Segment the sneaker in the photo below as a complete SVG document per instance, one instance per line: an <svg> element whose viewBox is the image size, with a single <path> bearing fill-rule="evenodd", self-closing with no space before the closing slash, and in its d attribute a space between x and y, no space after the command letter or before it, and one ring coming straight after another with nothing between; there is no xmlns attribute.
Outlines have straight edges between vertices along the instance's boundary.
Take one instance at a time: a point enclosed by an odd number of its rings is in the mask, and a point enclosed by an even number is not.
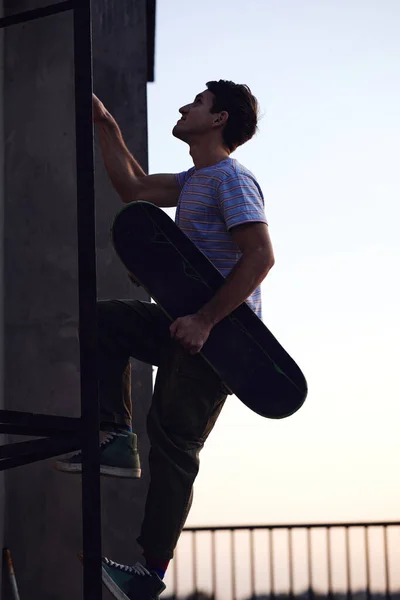
<svg viewBox="0 0 400 600"><path fill-rule="evenodd" d="M124 478L140 478L141 474L140 460L137 448L137 434L129 432L109 432L100 444L100 473L103 475ZM82 471L82 453L81 451L72 456L56 461L54 465L57 470L68 473L80 474Z"/></svg>
<svg viewBox="0 0 400 600"><path fill-rule="evenodd" d="M160 594L167 588L157 573L153 571L148 571L144 566L139 563L132 567L116 563L104 557L102 560L102 581L114 597L118 600L158 600Z"/></svg>

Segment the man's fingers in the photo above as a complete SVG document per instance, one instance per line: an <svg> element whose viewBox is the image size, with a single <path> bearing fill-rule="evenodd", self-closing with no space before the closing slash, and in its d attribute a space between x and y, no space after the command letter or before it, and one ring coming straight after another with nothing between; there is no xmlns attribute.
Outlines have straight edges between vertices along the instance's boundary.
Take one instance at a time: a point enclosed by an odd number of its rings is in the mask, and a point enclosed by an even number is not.
<svg viewBox="0 0 400 600"><path fill-rule="evenodd" d="M188 346L188 350L190 354L195 355L193 354L198 354L201 350L203 346L203 344L201 343L193 343L193 342Z"/></svg>
<svg viewBox="0 0 400 600"><path fill-rule="evenodd" d="M195 355L199 353L201 349L201 346L194 346L196 347L192 347L189 351L189 352L191 355Z"/></svg>
<svg viewBox="0 0 400 600"><path fill-rule="evenodd" d="M176 335L179 325L179 324L178 320L176 320L171 324L170 328L170 332L172 337L177 337L177 335Z"/></svg>
<svg viewBox="0 0 400 600"><path fill-rule="evenodd" d="M170 334L172 338L178 341L185 351L192 355L198 354L201 350L204 344L205 338L201 331L198 331L198 327L192 316L178 317L169 327Z"/></svg>

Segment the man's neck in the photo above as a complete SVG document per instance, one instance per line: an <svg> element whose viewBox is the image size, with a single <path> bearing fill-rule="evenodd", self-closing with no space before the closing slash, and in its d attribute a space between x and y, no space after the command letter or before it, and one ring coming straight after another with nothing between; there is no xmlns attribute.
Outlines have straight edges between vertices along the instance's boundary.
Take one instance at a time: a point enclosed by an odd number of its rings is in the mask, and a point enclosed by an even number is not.
<svg viewBox="0 0 400 600"><path fill-rule="evenodd" d="M230 156L228 151L222 147L214 147L206 145L192 144L190 147L190 154L193 160L196 170L212 166L226 159Z"/></svg>

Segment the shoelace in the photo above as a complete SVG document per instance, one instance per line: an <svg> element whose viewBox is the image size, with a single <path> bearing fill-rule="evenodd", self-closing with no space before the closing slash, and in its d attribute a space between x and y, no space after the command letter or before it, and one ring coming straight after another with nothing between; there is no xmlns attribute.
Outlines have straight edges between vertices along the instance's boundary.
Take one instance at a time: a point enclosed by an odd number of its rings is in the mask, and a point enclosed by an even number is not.
<svg viewBox="0 0 400 600"><path fill-rule="evenodd" d="M138 562L133 566L123 565L115 562L105 557L104 561L107 565L120 570L126 573L133 575L146 576L150 576L151 574L142 564Z"/></svg>
<svg viewBox="0 0 400 600"><path fill-rule="evenodd" d="M107 433L107 434L101 442L100 444L100 448L102 448L107 445L113 440L117 437L121 436L121 434L114 432L109 432L111 433Z"/></svg>
<svg viewBox="0 0 400 600"><path fill-rule="evenodd" d="M101 442L99 447L102 449L106 446L117 437L123 436L124 434L117 433L115 432L109 432ZM78 452L74 454L69 458L76 458L82 456L82 451L78 451Z"/></svg>

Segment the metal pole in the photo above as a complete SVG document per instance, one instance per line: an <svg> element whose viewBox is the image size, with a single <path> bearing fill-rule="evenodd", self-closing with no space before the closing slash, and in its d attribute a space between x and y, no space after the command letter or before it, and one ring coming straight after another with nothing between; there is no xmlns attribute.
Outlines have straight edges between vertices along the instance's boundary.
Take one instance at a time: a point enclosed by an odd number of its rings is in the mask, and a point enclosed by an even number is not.
<svg viewBox="0 0 400 600"><path fill-rule="evenodd" d="M193 578L193 586L195 594L197 594L198 590L197 564L197 557L196 532L192 532L192 556Z"/></svg>
<svg viewBox="0 0 400 600"><path fill-rule="evenodd" d="M254 537L254 530L250 529L250 559L251 581L251 599L254 600L256 596L255 587L255 560Z"/></svg>
<svg viewBox="0 0 400 600"><path fill-rule="evenodd" d="M232 596L232 600L237 600L236 589L236 571L235 548L235 542L234 529L232 529L230 533L231 558L231 574Z"/></svg>
<svg viewBox="0 0 400 600"><path fill-rule="evenodd" d="M273 600L275 597L275 589L274 566L274 547L273 532L272 528L268 528L269 544L269 562L270 584L270 598Z"/></svg>
<svg viewBox="0 0 400 600"><path fill-rule="evenodd" d="M100 495L99 450L99 419L97 365L96 262L94 168L94 148L92 114L92 94L93 84L91 6L91 0L74 0L74 55L75 77L76 145L78 241L80 350L81 388L82 447L83 457L82 492L83 547L84 561L84 600L100 600L102 596L101 575L101 518Z"/></svg>
<svg viewBox="0 0 400 600"><path fill-rule="evenodd" d="M216 574L216 555L215 532L213 529L211 532L211 554L212 576L212 596L215 600L216 596L217 583Z"/></svg>
<svg viewBox="0 0 400 600"><path fill-rule="evenodd" d="M332 600L333 596L332 581L332 564L331 541L331 529L332 528L328 527L326 533L327 555L327 563L328 585L328 596L329 600Z"/></svg>
<svg viewBox="0 0 400 600"><path fill-rule="evenodd" d="M288 528L288 542L289 564L289 598L293 599L294 595L294 574L293 553L293 539L292 534L293 530L290 528Z"/></svg>
<svg viewBox="0 0 400 600"><path fill-rule="evenodd" d="M6 560L8 568L10 580L12 594L13 600L20 600L20 597L16 579L15 574L13 563L10 550L8 548L4 548L4 553Z"/></svg>
<svg viewBox="0 0 400 600"><path fill-rule="evenodd" d="M384 554L385 576L385 596L386 600L389 600L391 596L390 587L390 578L389 561L388 542L387 529L386 525L383 529L384 541Z"/></svg>
<svg viewBox="0 0 400 600"><path fill-rule="evenodd" d="M311 600L314 596L313 568L312 542L311 527L307 527L307 548L308 570L308 596L309 600Z"/></svg>
<svg viewBox="0 0 400 600"><path fill-rule="evenodd" d="M371 585L370 568L369 535L369 528L365 526L364 530L365 552L366 577L366 596L367 600L370 600L371 596Z"/></svg>
<svg viewBox="0 0 400 600"><path fill-rule="evenodd" d="M350 546L349 527L345 527L345 545L346 551L345 549L346 559L346 572L347 596L347 600L350 600L352 596L352 590L351 571L350 550Z"/></svg>

